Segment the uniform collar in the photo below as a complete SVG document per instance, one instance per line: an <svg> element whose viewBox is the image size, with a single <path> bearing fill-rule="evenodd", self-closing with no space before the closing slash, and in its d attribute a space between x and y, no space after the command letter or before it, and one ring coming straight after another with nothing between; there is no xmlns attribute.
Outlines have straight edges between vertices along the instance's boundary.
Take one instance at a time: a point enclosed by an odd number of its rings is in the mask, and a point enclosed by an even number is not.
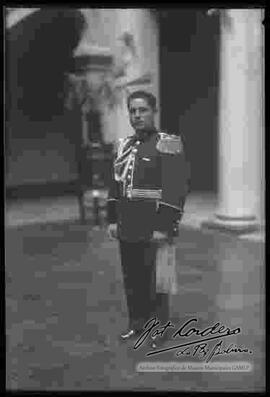
<svg viewBox="0 0 270 397"><path fill-rule="evenodd" d="M138 140L142 142L146 142L147 141L155 134L157 134L157 130L158 129L154 128L153 129L145 131L143 131L139 133L135 133L133 137L135 139L133 140Z"/></svg>

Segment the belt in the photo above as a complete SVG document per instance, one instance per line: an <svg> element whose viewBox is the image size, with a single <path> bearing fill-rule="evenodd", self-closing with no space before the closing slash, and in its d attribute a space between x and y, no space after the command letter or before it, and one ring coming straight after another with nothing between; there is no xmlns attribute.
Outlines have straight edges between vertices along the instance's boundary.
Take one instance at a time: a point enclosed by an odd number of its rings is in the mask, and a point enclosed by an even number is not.
<svg viewBox="0 0 270 397"><path fill-rule="evenodd" d="M162 195L162 190L160 189L129 189L128 187L127 192L127 197L132 199L135 198L154 199L161 199Z"/></svg>

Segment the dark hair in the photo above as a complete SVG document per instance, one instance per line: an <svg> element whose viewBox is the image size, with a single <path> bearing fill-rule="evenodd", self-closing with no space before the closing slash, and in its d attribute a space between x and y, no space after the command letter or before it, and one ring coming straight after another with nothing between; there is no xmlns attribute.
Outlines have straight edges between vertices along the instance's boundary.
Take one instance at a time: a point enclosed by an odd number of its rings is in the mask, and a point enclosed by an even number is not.
<svg viewBox="0 0 270 397"><path fill-rule="evenodd" d="M130 101L136 98L140 98L145 99L150 107L154 110L156 110L156 97L152 94L149 92L141 90L139 90L130 94L127 99L127 106L129 109L130 103Z"/></svg>

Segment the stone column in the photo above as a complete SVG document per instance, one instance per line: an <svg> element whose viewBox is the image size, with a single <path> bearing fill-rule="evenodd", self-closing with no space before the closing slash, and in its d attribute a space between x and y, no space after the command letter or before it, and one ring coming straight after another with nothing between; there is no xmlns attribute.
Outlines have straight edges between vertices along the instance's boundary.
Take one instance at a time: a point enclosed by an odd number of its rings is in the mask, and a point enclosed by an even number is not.
<svg viewBox="0 0 270 397"><path fill-rule="evenodd" d="M257 229L258 225L259 207L261 194L260 177L262 150L261 140L262 134L262 45L262 13L260 9L233 9L221 11L220 75L219 122L219 202L217 211L213 218L201 225L213 228L225 229L239 233L243 233Z"/></svg>
<svg viewBox="0 0 270 397"><path fill-rule="evenodd" d="M264 27L262 24L265 14L263 9L260 16L260 23L262 27L258 35L259 41L261 48L262 64L261 68L262 72L260 83L261 89L261 93L260 98L262 106L261 111L261 134L260 147L261 153L259 175L259 188L261 193L260 197L259 208L259 217L261 228L264 229L265 227L265 53L264 42L265 38L264 34Z"/></svg>
<svg viewBox="0 0 270 397"><path fill-rule="evenodd" d="M156 19L152 11L145 9L116 9L115 36L116 44L115 49L117 57L125 66L125 75L120 83L123 88L120 93L119 104L116 110L117 138L125 137L134 133L129 123L128 114L126 106L126 98L128 93L140 89L144 89L154 94L159 100L159 57L158 28ZM159 113L156 120L157 127L159 127Z"/></svg>
<svg viewBox="0 0 270 397"><path fill-rule="evenodd" d="M119 72L122 68L123 73L119 75L117 79L112 78L113 82L112 86L116 85L118 87L114 92L116 95L115 101L112 101L117 104L111 110L104 106L102 120L104 137L106 142L114 142L131 134L133 134L133 130L130 125L126 104L126 97L129 92L138 89L147 89L159 98L159 47L158 34L159 30L157 21L154 12L147 9L116 8L112 9L107 8L103 9L81 9L87 22L87 28L84 33L86 42L92 46L110 47ZM159 115L157 115L156 124L159 128ZM146 78L147 73L151 74L151 80Z"/></svg>

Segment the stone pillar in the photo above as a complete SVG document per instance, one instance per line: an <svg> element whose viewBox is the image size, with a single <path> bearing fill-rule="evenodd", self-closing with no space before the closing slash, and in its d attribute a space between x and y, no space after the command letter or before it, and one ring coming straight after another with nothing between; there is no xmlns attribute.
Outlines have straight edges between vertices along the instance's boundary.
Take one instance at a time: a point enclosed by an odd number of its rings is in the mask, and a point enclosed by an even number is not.
<svg viewBox="0 0 270 397"><path fill-rule="evenodd" d="M156 19L152 11L145 9L116 9L115 35L116 45L115 47L116 55L125 67L125 75L120 83L124 89L119 92L119 105L116 110L117 138L125 137L134 133L130 125L126 105L126 98L128 93L138 89L144 89L154 94L159 100L159 57L158 28ZM159 113L156 120L157 127L159 127ZM149 79L143 77L149 74Z"/></svg>
<svg viewBox="0 0 270 397"><path fill-rule="evenodd" d="M265 14L263 9L260 16L261 21L259 22L261 25L261 29L257 37L259 38L259 45L261 46L262 62L261 68L262 72L260 83L261 89L261 93L260 98L262 106L261 117L261 132L260 149L261 153L259 175L259 188L261 193L260 197L259 208L259 217L261 228L264 229L265 227L265 51L264 44L265 36L264 27L262 24Z"/></svg>
<svg viewBox="0 0 270 397"><path fill-rule="evenodd" d="M118 71L122 70L123 73L118 75L117 79L112 78L113 81L112 86L119 87L114 90L115 96L113 102L117 105L112 108L104 107L102 121L104 138L106 142L114 142L133 133L132 127L130 126L128 114L126 106L126 97L129 92L138 89L147 89L159 98L159 41L158 37L159 27L155 16L155 12L147 9L115 8L95 9L80 9L87 22L87 27L84 33L85 41L92 46L99 46L108 47L111 49ZM159 114L157 114L156 124L159 128ZM151 81L147 80L147 73L151 74Z"/></svg>
<svg viewBox="0 0 270 397"><path fill-rule="evenodd" d="M204 222L202 226L227 230L242 233L254 230L258 227L259 206L261 194L260 176L262 151L261 139L262 135L262 47L262 14L260 9L232 9L221 11L220 76L219 121L219 204L216 214L208 222Z"/></svg>

